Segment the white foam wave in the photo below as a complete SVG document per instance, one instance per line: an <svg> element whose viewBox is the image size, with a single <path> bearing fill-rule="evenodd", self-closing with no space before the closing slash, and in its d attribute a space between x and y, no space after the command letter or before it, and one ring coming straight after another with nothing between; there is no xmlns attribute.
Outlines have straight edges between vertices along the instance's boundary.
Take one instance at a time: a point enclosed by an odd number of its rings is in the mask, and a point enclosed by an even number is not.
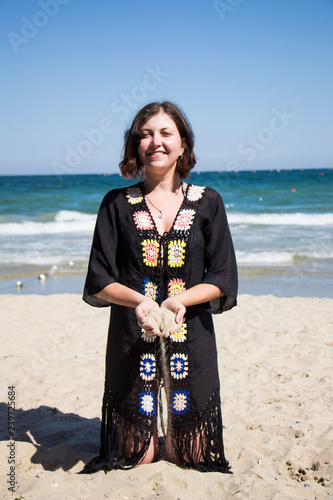
<svg viewBox="0 0 333 500"><path fill-rule="evenodd" d="M26 221L19 223L15 222L9 223L4 223L0 224L0 235L14 236L21 235L38 235L47 234L70 233L91 233L94 228L96 218L95 215L86 214L74 211L60 211L55 216L54 221L44 222Z"/></svg>
<svg viewBox="0 0 333 500"><path fill-rule="evenodd" d="M10 236L29 235L57 234L66 233L91 233L94 228L96 216L76 211L61 210L56 214L53 221L42 222L38 221L28 220L21 222L10 222L0 223L0 235ZM333 226L333 213L316 214L292 213L271 214L267 213L258 214L236 213L230 212L228 216L229 223L235 225L262 225L275 226L279 225L312 226Z"/></svg>
<svg viewBox="0 0 333 500"><path fill-rule="evenodd" d="M256 252L236 251L236 255L238 264L269 265L294 264L302 260L307 260L316 261L333 259L333 251L313 251L309 250L309 251L260 251Z"/></svg>
<svg viewBox="0 0 333 500"><path fill-rule="evenodd" d="M68 256L56 255L40 254L36 255L35 253L25 254L20 254L18 251L11 256L9 255L1 255L1 263L5 265L18 265L47 266L58 265L69 262Z"/></svg>
<svg viewBox="0 0 333 500"><path fill-rule="evenodd" d="M274 264L291 264L294 258L294 254L287 252L271 252L267 251L259 252L254 252L236 251L236 255L238 264L253 264L257 265Z"/></svg>
<svg viewBox="0 0 333 500"><path fill-rule="evenodd" d="M82 222L87 222L87 220L95 220L95 216L93 215L88 214L76 211L74 211L62 210L57 213L55 217L55 221L58 222L75 222L73 221Z"/></svg>
<svg viewBox="0 0 333 500"><path fill-rule="evenodd" d="M317 214L313 213L309 214L301 213L280 213L282 214L274 213L271 214L267 213L258 214L236 213L231 213L228 214L228 219L230 224L266 225L284 225L307 226L329 226L333 225L333 213L329 213Z"/></svg>

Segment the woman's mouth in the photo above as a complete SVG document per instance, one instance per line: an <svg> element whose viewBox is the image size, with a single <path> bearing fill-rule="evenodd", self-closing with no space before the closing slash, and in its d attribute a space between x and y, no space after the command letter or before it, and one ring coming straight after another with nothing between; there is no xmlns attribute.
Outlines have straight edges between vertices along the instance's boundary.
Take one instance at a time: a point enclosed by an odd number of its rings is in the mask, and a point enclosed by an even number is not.
<svg viewBox="0 0 333 500"><path fill-rule="evenodd" d="M157 157L155 158L160 157L165 154L163 151L155 151L147 154L149 155L149 156L153 158L155 157Z"/></svg>

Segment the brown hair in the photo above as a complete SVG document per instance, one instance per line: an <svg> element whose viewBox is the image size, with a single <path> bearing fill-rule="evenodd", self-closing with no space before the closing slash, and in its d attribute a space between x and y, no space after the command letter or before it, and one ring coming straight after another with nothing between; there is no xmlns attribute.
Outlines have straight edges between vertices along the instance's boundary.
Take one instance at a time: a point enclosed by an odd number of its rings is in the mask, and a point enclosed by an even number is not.
<svg viewBox="0 0 333 500"><path fill-rule="evenodd" d="M137 150L141 139L141 129L148 119L157 114L163 112L169 116L175 123L181 138L186 142L183 156L178 158L176 169L181 178L187 178L190 171L194 166L196 162L196 158L193 150L194 146L194 135L190 124L184 113L174 104L168 100L161 103L157 102L151 103L143 107L136 115L130 128L124 133L124 140L123 157L119 165L122 176L126 178L130 178L143 177L144 173L144 167L139 158Z"/></svg>

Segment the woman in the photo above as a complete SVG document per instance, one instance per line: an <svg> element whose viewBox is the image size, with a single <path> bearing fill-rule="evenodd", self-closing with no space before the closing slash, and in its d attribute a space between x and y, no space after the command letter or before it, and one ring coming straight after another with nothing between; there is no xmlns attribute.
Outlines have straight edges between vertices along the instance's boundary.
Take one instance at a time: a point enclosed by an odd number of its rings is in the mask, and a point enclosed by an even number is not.
<svg viewBox="0 0 333 500"><path fill-rule="evenodd" d="M190 125L180 109L170 102L149 104L139 111L125 137L124 154L120 167L123 176L144 179L131 187L112 190L104 198L97 217L83 299L91 305L100 307L112 305L106 359L106 374L103 404L100 455L87 464L82 472L89 473L102 469L127 468L157 460L163 441L168 458L180 465L204 471L230 472L230 467L224 456L215 334L211 313L220 313L236 305L237 273L234 251L222 200L215 190L182 182L196 162L193 150L194 138ZM146 316L149 310L161 306L173 312L177 325L161 341L161 331ZM168 405L168 429L164 440L157 437L157 414L161 412L161 389L164 385Z"/></svg>

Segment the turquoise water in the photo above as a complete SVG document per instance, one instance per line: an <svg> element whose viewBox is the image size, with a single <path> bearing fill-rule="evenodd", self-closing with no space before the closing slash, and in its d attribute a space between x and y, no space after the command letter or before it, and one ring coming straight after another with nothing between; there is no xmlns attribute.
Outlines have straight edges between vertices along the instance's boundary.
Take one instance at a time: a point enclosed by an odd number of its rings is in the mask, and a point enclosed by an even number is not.
<svg viewBox="0 0 333 500"><path fill-rule="evenodd" d="M279 295L333 296L331 283L333 272L333 170L309 170L238 172L193 172L189 180L194 183L213 187L222 195L226 208L233 238L240 272L240 293L272 293ZM116 174L111 176L97 175L47 176L0 176L0 293L22 293L81 292L90 248L96 213L104 194L112 188L133 184ZM36 279L41 272L47 276L45 282ZM16 283L20 279L24 288L17 290Z"/></svg>

